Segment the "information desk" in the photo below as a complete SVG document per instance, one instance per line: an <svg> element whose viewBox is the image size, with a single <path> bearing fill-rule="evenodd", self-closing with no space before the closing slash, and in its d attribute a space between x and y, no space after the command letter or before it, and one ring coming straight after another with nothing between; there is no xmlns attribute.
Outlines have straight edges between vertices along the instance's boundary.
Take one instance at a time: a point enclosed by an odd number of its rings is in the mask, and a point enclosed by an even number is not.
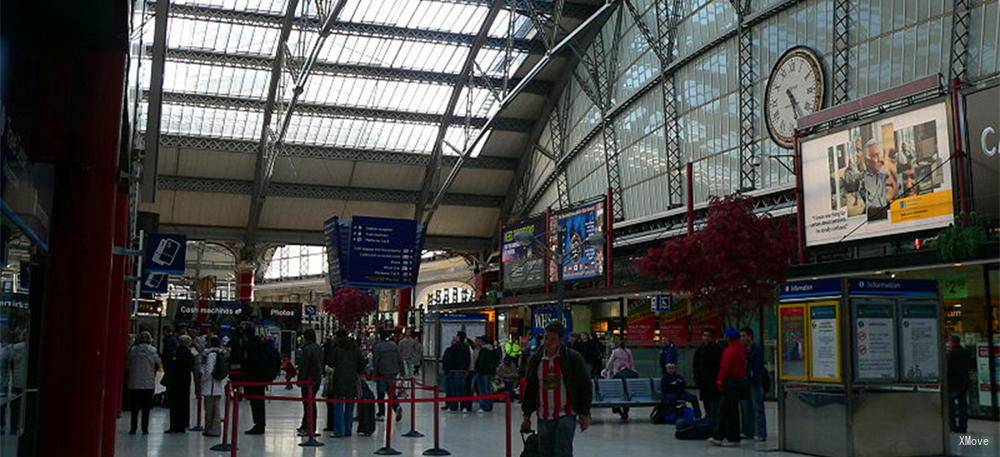
<svg viewBox="0 0 1000 457"><path fill-rule="evenodd" d="M778 308L779 346L778 374L779 442L780 450L830 457L903 457L947 454L947 427L941 305L936 283L932 281L903 281L879 279L826 279L822 280L784 283L781 288Z"/></svg>

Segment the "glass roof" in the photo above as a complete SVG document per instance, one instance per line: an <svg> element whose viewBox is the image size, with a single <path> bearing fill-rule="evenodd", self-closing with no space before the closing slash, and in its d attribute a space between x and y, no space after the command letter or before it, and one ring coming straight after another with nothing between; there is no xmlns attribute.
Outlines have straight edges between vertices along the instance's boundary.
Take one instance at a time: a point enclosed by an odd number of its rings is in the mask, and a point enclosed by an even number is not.
<svg viewBox="0 0 1000 457"><path fill-rule="evenodd" d="M412 114L444 115L453 87L454 76L460 73L473 40L487 14L489 2L432 0L348 0L329 36L319 50L317 62L298 101L321 109L295 112L284 139L288 142L325 146L430 153L440 124L414 121ZM162 133L251 140L259 140L272 60L277 52L281 22L287 0L172 0L167 42L168 55L164 71ZM488 33L491 38L475 57L474 75L493 77L494 84L512 76L525 59L535 33L528 18L502 9ZM454 148L463 148L476 132L476 126L466 127L461 118L469 117L483 120L498 110L502 87L495 87L479 78L473 87L463 87L454 114L459 117L448 130L445 140ZM295 22L287 44L291 69L299 68L320 37L321 11L329 11L335 0L300 0ZM140 76L142 89L149 89L154 20L145 20ZM291 101L295 77L291 71L282 71L280 99ZM184 52L201 52L201 60L176 57ZM400 81L397 70L421 73ZM145 127L145 98L140 108L140 127ZM454 154L452 147L444 146L444 154ZM153 5L147 5L146 14L152 14ZM509 42L515 44L509 49L501 45ZM352 72L341 70L351 64Z"/></svg>

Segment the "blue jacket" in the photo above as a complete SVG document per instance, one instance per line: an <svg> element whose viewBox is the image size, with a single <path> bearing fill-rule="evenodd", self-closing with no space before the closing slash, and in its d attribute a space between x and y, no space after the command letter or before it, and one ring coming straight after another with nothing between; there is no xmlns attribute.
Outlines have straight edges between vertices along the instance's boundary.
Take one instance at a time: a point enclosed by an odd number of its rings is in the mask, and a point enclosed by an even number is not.
<svg viewBox="0 0 1000 457"><path fill-rule="evenodd" d="M678 373L672 374L666 373L661 379L661 389L664 395L673 394L681 394L685 392L686 386L686 382L683 376Z"/></svg>
<svg viewBox="0 0 1000 457"><path fill-rule="evenodd" d="M749 346L747 353L747 376L750 381L756 385L763 385L764 379L767 375L764 363L764 355L760 344L754 343Z"/></svg>

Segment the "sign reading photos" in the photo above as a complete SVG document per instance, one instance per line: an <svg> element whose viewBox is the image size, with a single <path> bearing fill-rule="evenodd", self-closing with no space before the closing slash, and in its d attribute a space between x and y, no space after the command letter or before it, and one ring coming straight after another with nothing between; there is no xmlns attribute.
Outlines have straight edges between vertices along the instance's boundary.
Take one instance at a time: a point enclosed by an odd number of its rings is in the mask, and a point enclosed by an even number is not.
<svg viewBox="0 0 1000 457"><path fill-rule="evenodd" d="M801 146L805 233L807 245L811 246L862 239L946 226L953 221L952 181L949 158L950 146L946 105L942 102L804 141Z"/></svg>

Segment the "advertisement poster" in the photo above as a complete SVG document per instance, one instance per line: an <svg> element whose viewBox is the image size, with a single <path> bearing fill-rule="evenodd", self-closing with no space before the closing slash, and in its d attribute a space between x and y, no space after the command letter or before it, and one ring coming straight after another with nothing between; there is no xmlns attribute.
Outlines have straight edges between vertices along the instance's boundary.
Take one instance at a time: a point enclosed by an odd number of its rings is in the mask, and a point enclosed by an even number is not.
<svg viewBox="0 0 1000 457"><path fill-rule="evenodd" d="M940 378L939 367L942 344L938 322L938 307L932 303L901 303L900 308L901 313L900 320L901 370L900 374L903 380L912 381L936 381Z"/></svg>
<svg viewBox="0 0 1000 457"><path fill-rule="evenodd" d="M987 405L991 404L991 390L997 390L997 386L993 385L991 389L989 363L991 355L995 360L996 379L1000 380L1000 345L993 345L991 354L990 347L985 344L979 344L976 348L977 370L977 386L979 405Z"/></svg>
<svg viewBox="0 0 1000 457"><path fill-rule="evenodd" d="M542 335L546 326L553 321L561 321L566 329L573 329L572 311L571 307L567 306L563 308L561 314L558 306L552 305L546 306L540 305L532 307L533 326L532 331L532 335ZM565 335L567 339L570 332L568 330Z"/></svg>
<svg viewBox="0 0 1000 457"><path fill-rule="evenodd" d="M1000 186L1000 112L997 108L1000 104L1000 86L993 87L972 93L966 96L966 113L968 137L968 156L971 163L972 193L972 210L976 212L980 220L995 220L1000 218L1000 194L997 190Z"/></svg>
<svg viewBox="0 0 1000 457"><path fill-rule="evenodd" d="M840 349L839 324L837 302L832 301L814 303L809 305L810 323L810 381L839 382L841 378L840 365L841 358Z"/></svg>
<svg viewBox="0 0 1000 457"><path fill-rule="evenodd" d="M807 245L811 246L876 237L906 232L948 226L953 220L953 206L947 109L944 102L859 125L831 134L807 140L802 143L804 216Z"/></svg>
<svg viewBox="0 0 1000 457"><path fill-rule="evenodd" d="M807 356L806 349L806 324L805 319L806 305L796 304L798 305L784 305L779 307L779 332L781 336L779 340L779 349L781 357L780 372L780 378L788 380L807 380L806 361Z"/></svg>
<svg viewBox="0 0 1000 457"><path fill-rule="evenodd" d="M853 326L854 330L855 365L855 381L893 382L896 378L896 332L893 303L884 301L855 301Z"/></svg>
<svg viewBox="0 0 1000 457"><path fill-rule="evenodd" d="M550 234L559 234L560 251L562 255L562 279L567 280L574 280L598 277L604 274L604 247L596 247L585 244L588 238L595 234L603 231L604 222L604 203L602 201L552 215L550 222Z"/></svg>
<svg viewBox="0 0 1000 457"><path fill-rule="evenodd" d="M503 227L502 258L503 284L506 289L519 289L544 286L545 262L544 246L546 242L545 219L543 215ZM538 245L526 246L516 241L515 236L521 233L529 233L538 241Z"/></svg>

